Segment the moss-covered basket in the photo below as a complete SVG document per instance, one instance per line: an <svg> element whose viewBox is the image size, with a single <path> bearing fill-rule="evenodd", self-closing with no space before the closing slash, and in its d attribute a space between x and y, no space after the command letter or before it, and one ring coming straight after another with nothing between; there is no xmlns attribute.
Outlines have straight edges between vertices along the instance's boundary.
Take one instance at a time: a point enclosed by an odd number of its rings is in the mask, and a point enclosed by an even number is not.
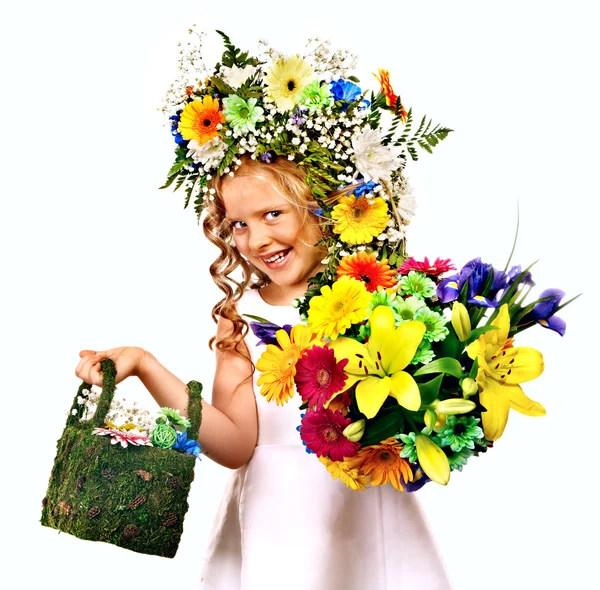
<svg viewBox="0 0 600 590"><path fill-rule="evenodd" d="M102 362L103 386L96 413L91 420L80 421L82 408L77 399L90 385L84 382L78 389L64 430L57 444L57 452L46 495L42 502L42 524L87 540L107 542L137 552L172 558L176 554L183 529L183 521L188 508L187 500L194 474L196 456L151 446L112 445L109 437L91 434L94 428L103 427L115 390L115 371L113 362L105 358ZM197 438L201 420L201 400L202 384L192 380L188 385L189 400L188 415L192 425L187 431L189 440Z"/></svg>

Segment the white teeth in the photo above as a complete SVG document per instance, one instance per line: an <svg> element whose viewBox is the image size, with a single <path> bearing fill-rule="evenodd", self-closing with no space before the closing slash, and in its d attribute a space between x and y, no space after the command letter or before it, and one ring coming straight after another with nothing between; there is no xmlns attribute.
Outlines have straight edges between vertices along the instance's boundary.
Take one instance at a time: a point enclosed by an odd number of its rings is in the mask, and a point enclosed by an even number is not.
<svg viewBox="0 0 600 590"><path fill-rule="evenodd" d="M285 251L275 255L269 259L265 259L265 262L270 263L278 261L283 260L287 254L287 251Z"/></svg>

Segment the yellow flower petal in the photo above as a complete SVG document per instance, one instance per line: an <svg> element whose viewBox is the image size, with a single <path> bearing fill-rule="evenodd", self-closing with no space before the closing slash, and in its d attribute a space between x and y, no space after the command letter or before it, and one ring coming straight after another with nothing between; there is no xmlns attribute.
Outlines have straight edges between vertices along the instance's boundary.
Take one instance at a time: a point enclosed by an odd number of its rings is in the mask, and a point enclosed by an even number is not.
<svg viewBox="0 0 600 590"><path fill-rule="evenodd" d="M395 327L395 320L394 315L391 309L384 305L378 305L373 311L369 319L369 325L371 330L371 334L367 346L371 355L377 359L376 351L380 351L385 341L393 335Z"/></svg>
<svg viewBox="0 0 600 590"><path fill-rule="evenodd" d="M369 419L374 417L377 413L388 396L390 391L391 381L389 377L380 378L378 377L369 377L359 382L356 388L356 400L359 410Z"/></svg>
<svg viewBox="0 0 600 590"><path fill-rule="evenodd" d="M519 385L506 385L505 388L508 389L507 395L508 395L511 409L514 409L522 414L530 416L542 416L546 415L546 410L542 405L526 396Z"/></svg>
<svg viewBox="0 0 600 590"><path fill-rule="evenodd" d="M425 324L419 321L413 320L400 325L394 332L385 342L381 348L382 362L385 370L388 375L404 369L413 358L426 330Z"/></svg>
<svg viewBox="0 0 600 590"><path fill-rule="evenodd" d="M503 388L512 386L505 386L492 379L485 379L482 384L478 374L478 382L482 387L480 394L480 402L487 410L482 412L482 425L486 439L492 441L498 440L502 435L507 422L510 406L509 398L505 394Z"/></svg>
<svg viewBox="0 0 600 590"><path fill-rule="evenodd" d="M395 373L390 377L391 383L390 391L389 395L393 396L398 402L402 406L411 411L415 411L419 410L421 403L421 398L419 389L417 384L412 376L405 372L401 371Z"/></svg>

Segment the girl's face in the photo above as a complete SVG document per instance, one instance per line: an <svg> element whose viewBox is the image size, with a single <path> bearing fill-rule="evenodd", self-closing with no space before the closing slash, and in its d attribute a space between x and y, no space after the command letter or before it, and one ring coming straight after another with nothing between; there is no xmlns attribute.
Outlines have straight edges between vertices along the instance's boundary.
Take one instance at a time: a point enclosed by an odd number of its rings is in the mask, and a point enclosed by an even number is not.
<svg viewBox="0 0 600 590"><path fill-rule="evenodd" d="M269 276L272 282L268 290L271 298L291 302L294 298L303 296L307 286L307 279L323 268L320 262L326 254L326 248L313 246L321 237L317 221L309 214L302 225L303 214L291 203L279 193L269 173L262 175L242 175L227 179L222 185L222 194L227 218L231 224L236 248L249 262Z"/></svg>

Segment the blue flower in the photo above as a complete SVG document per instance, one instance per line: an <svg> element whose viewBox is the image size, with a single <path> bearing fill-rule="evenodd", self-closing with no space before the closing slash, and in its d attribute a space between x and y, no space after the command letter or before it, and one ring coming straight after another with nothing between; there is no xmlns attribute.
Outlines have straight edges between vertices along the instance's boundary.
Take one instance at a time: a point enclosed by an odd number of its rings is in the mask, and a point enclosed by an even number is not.
<svg viewBox="0 0 600 590"><path fill-rule="evenodd" d="M265 163L271 163L273 157L271 152L267 151L268 152L265 152L259 156L260 161L264 162Z"/></svg>
<svg viewBox="0 0 600 590"><path fill-rule="evenodd" d="M259 338L259 340L256 345L264 345L273 344L277 345L276 332L281 329L285 330L289 334L291 333L292 325L287 324L282 327L272 323L251 321L249 325L255 336Z"/></svg>
<svg viewBox="0 0 600 590"><path fill-rule="evenodd" d="M330 89L335 101L339 101L343 103L341 107L343 111L346 111L350 103L354 102L360 95L362 91L357 85L349 81L341 79L330 83Z"/></svg>
<svg viewBox="0 0 600 590"><path fill-rule="evenodd" d="M501 296L509 286L512 278L507 273L493 268L490 264L482 263L480 258L475 258L464 265L460 272L441 281L437 288L437 294L443 304L457 299L465 283L467 284L467 302L480 307L497 308L500 303ZM513 280L517 275L513 270Z"/></svg>
<svg viewBox="0 0 600 590"><path fill-rule="evenodd" d="M178 131L178 127L180 119L180 112L170 117L169 120L173 121L171 125L171 132L174 137L176 143L180 145L185 142L185 141L181 135Z"/></svg>
<svg viewBox="0 0 600 590"><path fill-rule="evenodd" d="M177 440L172 448L183 452L187 454L193 454L197 459L201 460L200 456L201 452L200 444L196 440L187 440L187 432L178 433L177 434Z"/></svg>
<svg viewBox="0 0 600 590"><path fill-rule="evenodd" d="M352 193L358 198L363 195L367 193L371 193L376 186L379 186L380 183L373 181L369 181L359 185Z"/></svg>
<svg viewBox="0 0 600 590"><path fill-rule="evenodd" d="M304 447L307 454L315 454L313 453L315 452L308 448L306 443L302 438L301 441ZM301 425L296 426L296 429L300 434L301 430ZM303 412L300 416L302 420L304 418L306 414L304 413Z"/></svg>
<svg viewBox="0 0 600 590"><path fill-rule="evenodd" d="M535 321L542 326L552 330L563 336L566 330L566 324L564 320L554 315L561 301L565 294L565 292L559 289L552 288L544 290L540 295L540 299L549 298L544 301L535 304L532 310L522 321Z"/></svg>

